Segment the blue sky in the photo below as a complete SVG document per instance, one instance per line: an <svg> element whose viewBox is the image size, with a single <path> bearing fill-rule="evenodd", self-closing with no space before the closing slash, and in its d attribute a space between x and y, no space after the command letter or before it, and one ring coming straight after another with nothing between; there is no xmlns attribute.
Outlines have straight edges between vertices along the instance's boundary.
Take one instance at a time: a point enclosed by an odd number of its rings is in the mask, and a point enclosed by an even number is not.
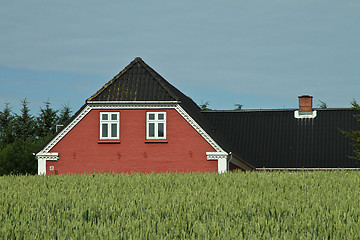
<svg viewBox="0 0 360 240"><path fill-rule="evenodd" d="M330 107L350 107L350 101L354 98L360 101L360 1L309 0L295 1L278 0L226 1L167 1L163 0L143 1L110 1L80 0L74 1L14 0L0 2L0 110L7 101L15 112L20 108L20 99L27 98L34 115L38 113L40 107L49 99L55 109L69 103L74 112L94 93L136 57L140 57L166 79L198 103L208 101L212 109L233 109L235 104L243 104L245 109L296 108L299 95L308 94L314 96L315 107L321 99Z"/></svg>

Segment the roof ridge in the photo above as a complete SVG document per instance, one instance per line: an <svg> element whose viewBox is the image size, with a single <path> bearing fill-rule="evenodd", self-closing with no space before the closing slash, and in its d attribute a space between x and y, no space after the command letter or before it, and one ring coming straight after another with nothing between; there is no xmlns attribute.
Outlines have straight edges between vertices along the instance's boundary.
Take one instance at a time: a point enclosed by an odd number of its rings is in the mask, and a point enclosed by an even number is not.
<svg viewBox="0 0 360 240"><path fill-rule="evenodd" d="M164 83L165 82L170 85L171 85L169 82L153 69L140 58L139 62L144 68L154 79L169 95L177 101L179 100L179 97L170 90Z"/></svg>
<svg viewBox="0 0 360 240"><path fill-rule="evenodd" d="M132 67L136 64L135 63L142 61L143 60L139 57L137 57L131 62L122 70L109 81L100 89L97 92L87 99L87 101L90 101L95 98L99 95L106 89L111 85L113 84L113 82L120 78L123 75Z"/></svg>

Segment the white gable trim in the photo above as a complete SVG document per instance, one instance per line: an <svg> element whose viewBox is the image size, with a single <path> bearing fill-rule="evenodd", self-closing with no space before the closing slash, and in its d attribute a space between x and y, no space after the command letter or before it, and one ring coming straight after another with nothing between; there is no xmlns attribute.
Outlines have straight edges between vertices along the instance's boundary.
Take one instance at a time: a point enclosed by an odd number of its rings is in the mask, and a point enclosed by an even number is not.
<svg viewBox="0 0 360 240"><path fill-rule="evenodd" d="M74 120L61 130L40 152L36 154L38 161L38 174L46 174L46 161L54 161L58 160L58 152L56 156L48 152L84 118L91 110L96 109L174 109L197 131L215 150L218 155L211 154L211 157L207 157L208 160L218 160L219 162L223 162L223 158L228 155L207 133L176 101L138 101L110 102L112 101L94 102L88 101L88 103L80 113L76 116ZM228 170L228 167L224 167L224 162L218 166L219 172L223 172Z"/></svg>
<svg viewBox="0 0 360 240"><path fill-rule="evenodd" d="M88 105L89 106L86 106L74 120L69 124L65 127L64 127L60 133L56 135L56 137L51 140L46 146L46 147L37 154L37 156L43 154L43 153L47 153L64 137L67 133L71 131L71 129L75 126L90 112L92 108Z"/></svg>
<svg viewBox="0 0 360 240"><path fill-rule="evenodd" d="M199 124L197 124L195 120L178 104L176 107L176 109L183 118L200 134L217 152L225 152L207 133L206 131L201 128Z"/></svg>
<svg viewBox="0 0 360 240"><path fill-rule="evenodd" d="M118 103L108 102L92 103L88 104L74 120L68 125L53 139L48 143L44 149L37 154L46 153L48 152L74 127L93 109L165 109L175 109L206 141L218 152L225 152L196 122L180 105L172 101L166 102L151 102L130 102Z"/></svg>

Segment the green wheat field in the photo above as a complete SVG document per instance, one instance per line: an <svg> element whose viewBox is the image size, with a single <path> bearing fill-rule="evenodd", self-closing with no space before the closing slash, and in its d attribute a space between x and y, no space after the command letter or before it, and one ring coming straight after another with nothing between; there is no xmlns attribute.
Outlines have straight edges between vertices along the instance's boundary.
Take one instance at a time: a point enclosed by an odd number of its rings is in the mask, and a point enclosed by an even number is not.
<svg viewBox="0 0 360 240"><path fill-rule="evenodd" d="M47 176L0 176L0 239L360 239L360 172L352 171L304 172L232 172L224 174L210 173L120 174L96 174Z"/></svg>

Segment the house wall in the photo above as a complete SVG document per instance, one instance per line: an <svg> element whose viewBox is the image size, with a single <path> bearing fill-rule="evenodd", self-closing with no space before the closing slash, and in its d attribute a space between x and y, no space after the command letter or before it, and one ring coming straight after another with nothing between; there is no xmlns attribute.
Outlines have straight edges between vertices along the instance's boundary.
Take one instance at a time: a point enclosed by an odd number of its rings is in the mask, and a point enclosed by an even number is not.
<svg viewBox="0 0 360 240"><path fill-rule="evenodd" d="M47 173L52 174L76 173L107 172L142 172L146 173L155 172L165 172L169 171L180 172L194 172L198 171L205 172L217 172L217 161L210 161L206 160L206 152L214 152L215 150L209 144L175 109L160 109L156 111L167 111L167 142L156 142L146 141L146 114L147 110L130 109L126 110L112 110L120 113L120 143L101 143L99 140L99 115L102 110L92 110L62 139L49 152L59 152L59 161L46 161ZM105 112L113 111L106 109Z"/></svg>

